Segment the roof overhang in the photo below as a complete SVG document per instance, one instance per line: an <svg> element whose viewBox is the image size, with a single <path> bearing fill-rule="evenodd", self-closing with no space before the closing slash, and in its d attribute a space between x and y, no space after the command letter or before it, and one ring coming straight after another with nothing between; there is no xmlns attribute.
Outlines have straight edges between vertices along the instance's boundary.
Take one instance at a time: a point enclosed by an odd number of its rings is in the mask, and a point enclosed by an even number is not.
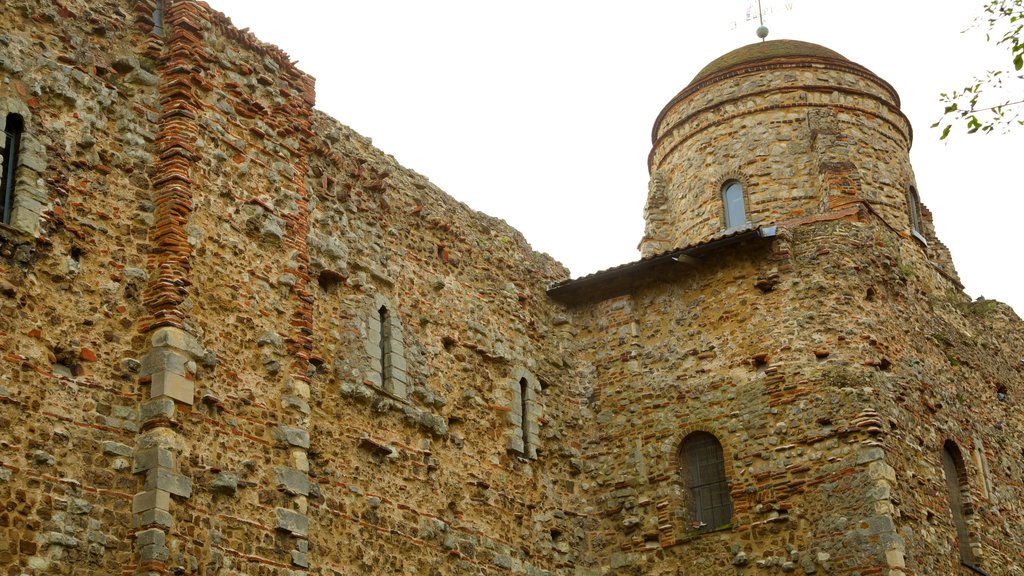
<svg viewBox="0 0 1024 576"><path fill-rule="evenodd" d="M754 228L745 228L728 232L712 239L685 247L676 249L578 278L552 284L547 291L548 296L557 301L571 303L587 300L590 295L613 293L625 291L637 281L650 275L653 271L671 266L676 266L686 258L701 258L724 247L759 238L770 238L776 235L776 226L766 226Z"/></svg>

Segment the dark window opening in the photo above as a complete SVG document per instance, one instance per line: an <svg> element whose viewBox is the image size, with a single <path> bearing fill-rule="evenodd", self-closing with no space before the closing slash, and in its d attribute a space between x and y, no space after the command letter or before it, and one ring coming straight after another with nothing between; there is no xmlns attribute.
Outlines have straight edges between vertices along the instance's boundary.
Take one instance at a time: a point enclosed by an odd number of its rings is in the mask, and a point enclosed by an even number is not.
<svg viewBox="0 0 1024 576"><path fill-rule="evenodd" d="M381 306L378 311L380 326L380 338L379 345L381 362L380 360L381 371L380 375L381 379L381 385L386 388L388 380L391 374L391 330L390 313L385 306Z"/></svg>
<svg viewBox="0 0 1024 576"><path fill-rule="evenodd" d="M529 431L528 398L528 380L524 377L519 381L520 393L521 425L523 448L523 455L526 456L530 454L529 445Z"/></svg>
<svg viewBox="0 0 1024 576"><path fill-rule="evenodd" d="M688 528L692 530L712 530L730 524L732 515L732 502L725 474L723 449L716 437L706 432L695 432L684 439L680 452L681 477L689 492L688 512L691 523Z"/></svg>
<svg viewBox="0 0 1024 576"><path fill-rule="evenodd" d="M2 155L2 182L3 190L2 223L9 224L13 205L18 159L18 154L22 132L24 127L23 119L20 115L12 113L6 116Z"/></svg>
<svg viewBox="0 0 1024 576"><path fill-rule="evenodd" d="M953 523L956 529L958 546L961 560L964 564L974 565L974 558L970 547L966 517L970 514L964 493L969 490L967 472L960 449L953 441L946 441L942 453L942 465L946 483Z"/></svg>

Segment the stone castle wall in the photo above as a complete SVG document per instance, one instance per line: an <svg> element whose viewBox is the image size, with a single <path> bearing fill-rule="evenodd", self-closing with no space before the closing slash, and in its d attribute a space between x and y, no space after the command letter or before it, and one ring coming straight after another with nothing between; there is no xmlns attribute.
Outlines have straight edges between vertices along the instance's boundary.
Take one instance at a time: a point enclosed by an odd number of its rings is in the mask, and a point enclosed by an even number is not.
<svg viewBox="0 0 1024 576"><path fill-rule="evenodd" d="M752 239L700 259L684 257L650 273L626 291L577 304L580 329L578 360L586 379L595 382L590 407L600 425L587 441L587 462L594 475L593 501L602 520L591 541L603 566L617 574L733 573L882 574L958 574L959 558L939 456L946 440L954 440L968 457L973 543L988 574L1014 574L1022 567L1009 557L1024 544L1019 511L1008 503L1021 498L1019 450L1022 429L1008 398L997 393L1020 381L1021 365L1011 351L1019 348L1019 321L1000 303L972 304L927 259L924 247L870 218L868 222L831 221L784 230L776 240ZM730 527L714 530L694 525L686 507L679 452L683 438L693 431L708 431L721 440L734 510Z"/></svg>
<svg viewBox="0 0 1024 576"><path fill-rule="evenodd" d="M557 574L561 575L777 572L891 574L948 573L957 551L938 459L944 441L954 440L966 454L971 543L988 574L1019 574L1021 474L1021 322L1002 304L969 303L957 288L951 262L924 213L926 246L908 236L901 174L913 180L905 160L880 160L901 136L900 116L881 106L877 117L843 110L825 118L836 130L813 130L791 118L802 151L830 138L821 155L877 144L866 156L872 185L858 205L813 204L811 219L791 218L774 239L754 239L664 266L568 306L545 292L568 272L500 220L473 211L315 108L314 82L278 50L233 27L226 17L193 0L12 0L1 7L0 104L26 120L17 217L0 232L0 568L10 574ZM734 512L732 525L709 533L688 524L677 456L681 439L691 430L713 431L725 447ZM738 160L742 150L722 148L744 116L702 130L722 154ZM764 163L748 181L756 204L771 191ZM711 200L691 213L714 235ZM804 166L808 187L828 180ZM651 186L661 194L675 175Z"/></svg>
<svg viewBox="0 0 1024 576"><path fill-rule="evenodd" d="M543 290L568 273L503 222L466 208L341 124L313 110L313 80L295 69L280 50L261 44L201 3L183 1L156 3L7 3L3 16L16 24L4 59L5 98L21 98L33 113L25 129L45 146L48 197L38 238L5 228L2 406L0 565L15 573L285 573L352 574L385 569L405 573L564 573L579 560L582 510L578 500L581 455L569 440L580 425L571 364L563 350L571 325ZM382 354L380 306L388 308L386 351Z"/></svg>

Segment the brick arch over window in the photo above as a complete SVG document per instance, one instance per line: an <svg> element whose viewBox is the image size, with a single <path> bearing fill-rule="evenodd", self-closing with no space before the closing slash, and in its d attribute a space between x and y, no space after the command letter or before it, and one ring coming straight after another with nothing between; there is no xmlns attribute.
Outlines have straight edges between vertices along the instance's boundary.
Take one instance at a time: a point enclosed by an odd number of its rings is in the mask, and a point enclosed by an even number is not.
<svg viewBox="0 0 1024 576"><path fill-rule="evenodd" d="M694 431L685 436L680 445L678 456L680 479L684 487L685 517L688 523L687 530L713 530L730 524L732 520L733 505L725 469L725 451L716 436L706 431Z"/></svg>
<svg viewBox="0 0 1024 576"><path fill-rule="evenodd" d="M944 443L941 456L947 491L953 523L956 530L957 540L961 562L970 566L974 566L975 560L970 541L970 533L968 529L968 521L973 513L973 508L970 501L969 479L965 462L959 447L954 441L948 440Z"/></svg>
<svg viewBox="0 0 1024 576"><path fill-rule="evenodd" d="M365 347L369 360L369 366L366 371L365 379L373 386L396 398L406 399L410 382L407 370L404 336L397 308L390 300L383 296L378 295L374 300L366 317L366 330Z"/></svg>

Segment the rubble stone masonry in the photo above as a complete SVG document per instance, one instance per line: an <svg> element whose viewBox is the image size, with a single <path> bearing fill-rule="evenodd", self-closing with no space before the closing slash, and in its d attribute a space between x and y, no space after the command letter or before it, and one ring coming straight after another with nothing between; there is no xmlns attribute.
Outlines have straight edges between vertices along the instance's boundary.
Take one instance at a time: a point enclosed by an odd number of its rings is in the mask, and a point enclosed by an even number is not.
<svg viewBox="0 0 1024 576"><path fill-rule="evenodd" d="M16 114L23 125L11 222L0 229L0 573L14 576L44 574L363 575L845 574L901 576L936 574L1024 575L1023 323L1000 302L968 300L925 208L911 219L910 130L893 89L866 69L820 47L795 43L742 50L709 67L665 109L656 126L642 260L578 280L501 220L471 210L315 107L314 81L286 57L197 0L7 0L0 9L0 119ZM699 521L680 448L691 432L708 433L720 443L731 521L711 527ZM720 186L732 178L744 184L748 223L723 230Z"/></svg>

